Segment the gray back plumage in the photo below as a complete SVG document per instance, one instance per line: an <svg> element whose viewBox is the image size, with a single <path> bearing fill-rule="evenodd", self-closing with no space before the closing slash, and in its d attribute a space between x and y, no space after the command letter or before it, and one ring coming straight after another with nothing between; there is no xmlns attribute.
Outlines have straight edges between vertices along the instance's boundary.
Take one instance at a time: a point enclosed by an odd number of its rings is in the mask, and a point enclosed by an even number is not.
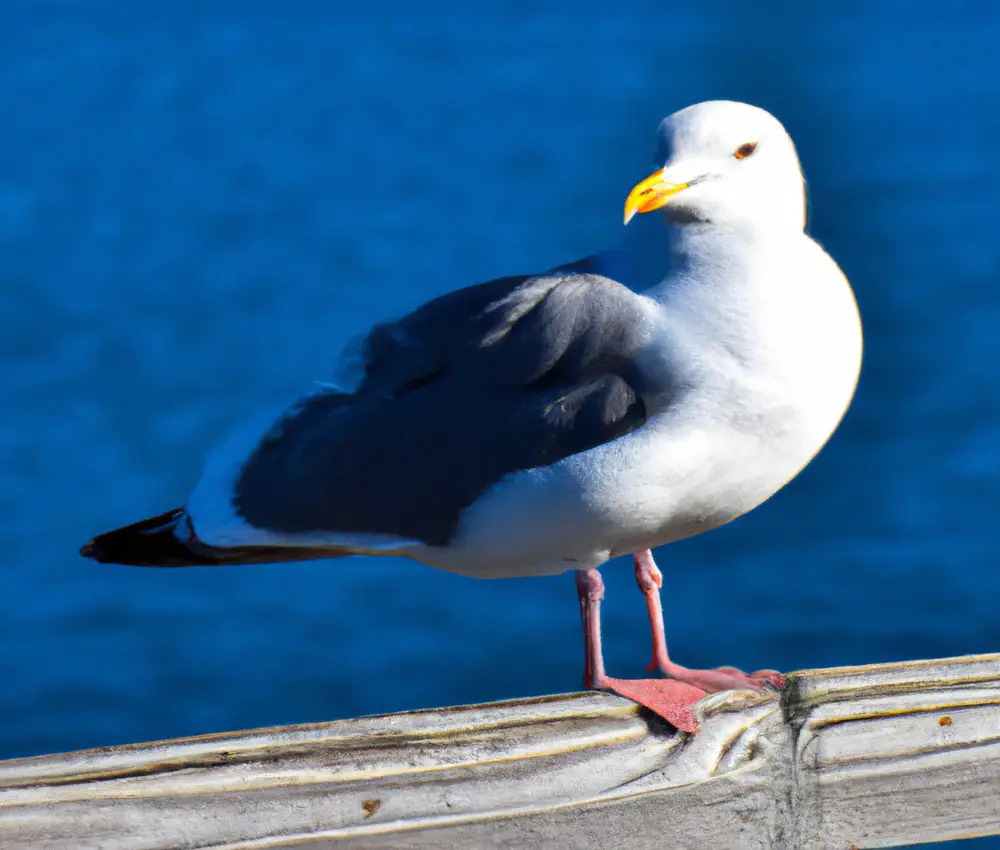
<svg viewBox="0 0 1000 850"><path fill-rule="evenodd" d="M441 296L399 320L373 327L362 348L364 379L354 394L327 390L305 397L279 420L246 463L235 487L234 506L249 524L278 532L382 533L444 546L453 536L464 509L507 474L552 464L631 432L646 420L633 360L645 336L646 319L639 296L609 278L588 271L594 263L585 260L542 275L501 278Z"/></svg>

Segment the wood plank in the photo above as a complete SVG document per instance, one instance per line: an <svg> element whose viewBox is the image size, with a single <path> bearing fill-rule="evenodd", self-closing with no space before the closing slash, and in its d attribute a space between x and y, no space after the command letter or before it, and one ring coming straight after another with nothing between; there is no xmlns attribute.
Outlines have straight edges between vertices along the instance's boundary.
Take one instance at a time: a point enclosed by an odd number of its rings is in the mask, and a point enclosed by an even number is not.
<svg viewBox="0 0 1000 850"><path fill-rule="evenodd" d="M165 848L262 848L311 847L446 848L497 847L764 848L810 850L879 847L1000 833L1000 655L798 672L780 696L733 691L708 697L696 707L703 728L693 737L678 732L626 700L608 694L583 693L205 736L0 762L0 847L13 848L161 850Z"/></svg>

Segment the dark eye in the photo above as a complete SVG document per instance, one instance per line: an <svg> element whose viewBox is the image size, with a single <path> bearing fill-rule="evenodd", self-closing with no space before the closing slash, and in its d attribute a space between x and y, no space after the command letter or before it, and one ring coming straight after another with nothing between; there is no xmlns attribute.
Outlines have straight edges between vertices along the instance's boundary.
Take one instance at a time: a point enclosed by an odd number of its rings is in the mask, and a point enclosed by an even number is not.
<svg viewBox="0 0 1000 850"><path fill-rule="evenodd" d="M741 145L734 153L734 157L738 159L745 159L754 153L758 146L758 142L748 142Z"/></svg>

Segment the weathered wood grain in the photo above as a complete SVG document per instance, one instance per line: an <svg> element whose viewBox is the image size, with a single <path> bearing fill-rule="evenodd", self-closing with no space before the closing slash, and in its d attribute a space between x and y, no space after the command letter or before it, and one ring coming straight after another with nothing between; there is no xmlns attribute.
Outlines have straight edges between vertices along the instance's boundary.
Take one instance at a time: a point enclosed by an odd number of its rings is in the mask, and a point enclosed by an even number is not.
<svg viewBox="0 0 1000 850"><path fill-rule="evenodd" d="M1000 833L1000 655L797 672L780 696L737 692L713 695L697 706L702 731L687 737L615 695L585 693L216 735L0 762L0 848L156 850L163 848L528 848L791 848L805 850L881 847Z"/></svg>

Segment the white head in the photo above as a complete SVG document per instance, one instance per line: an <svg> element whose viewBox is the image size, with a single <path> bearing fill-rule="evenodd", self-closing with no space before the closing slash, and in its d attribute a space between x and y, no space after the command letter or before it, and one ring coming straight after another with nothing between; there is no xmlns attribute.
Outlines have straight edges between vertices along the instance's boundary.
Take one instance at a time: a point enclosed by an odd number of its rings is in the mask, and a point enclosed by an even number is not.
<svg viewBox="0 0 1000 850"><path fill-rule="evenodd" d="M659 126L657 161L665 163L661 169L634 187L625 204L625 224L636 214L661 209L669 223L709 222L725 225L761 223L770 226L804 228L806 214L804 181L793 142L779 121L763 109L739 102L713 101L692 105L665 118Z"/></svg>

